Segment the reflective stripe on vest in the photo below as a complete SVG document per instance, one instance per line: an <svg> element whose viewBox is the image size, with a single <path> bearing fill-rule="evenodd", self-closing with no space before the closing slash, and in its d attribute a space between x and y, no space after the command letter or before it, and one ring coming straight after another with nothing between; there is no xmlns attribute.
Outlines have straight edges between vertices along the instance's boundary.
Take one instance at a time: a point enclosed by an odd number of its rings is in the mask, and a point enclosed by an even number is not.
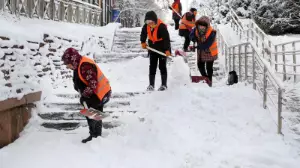
<svg viewBox="0 0 300 168"><path fill-rule="evenodd" d="M210 52L212 56L217 56L218 54L218 49L216 39L215 37L213 44L209 47ZM208 38L212 32L213 30L213 29L210 25L207 31L206 30L205 38L208 39ZM199 38L199 34L197 29L196 28L195 34L197 38Z"/></svg>
<svg viewBox="0 0 300 168"><path fill-rule="evenodd" d="M95 65L97 69L97 86L94 92L101 101L103 98L111 89L108 79L106 78L100 69L93 60L87 57L83 56L79 64L78 69L78 74L81 81L87 85L88 85L88 82L82 77L80 68L81 68L82 63L86 62Z"/></svg>
<svg viewBox="0 0 300 168"><path fill-rule="evenodd" d="M162 41L163 40L162 38L158 39L157 35L159 26L161 25L159 24L164 24L159 18L158 21L157 25L154 29L153 33L151 32L151 28L148 24L147 27L148 39L152 41L153 43L153 44L158 41Z"/></svg>

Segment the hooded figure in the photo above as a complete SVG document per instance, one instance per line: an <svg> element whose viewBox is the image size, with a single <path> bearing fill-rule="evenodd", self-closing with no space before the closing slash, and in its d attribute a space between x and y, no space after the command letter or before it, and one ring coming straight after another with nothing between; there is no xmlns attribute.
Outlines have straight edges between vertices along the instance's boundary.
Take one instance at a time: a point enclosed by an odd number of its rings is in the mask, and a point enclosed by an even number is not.
<svg viewBox="0 0 300 168"><path fill-rule="evenodd" d="M91 107L102 112L104 104L108 102L111 94L111 88L109 84L107 79L94 61L88 57L82 56L73 48L68 48L64 53L62 57L62 61L67 67L69 69L73 70L73 77L74 89L79 92L81 97L80 99L80 103L86 102L89 109ZM86 117L89 126L89 130L90 136L87 138L82 140L83 144L84 143L102 135L102 120L98 121L90 119Z"/></svg>
<svg viewBox="0 0 300 168"><path fill-rule="evenodd" d="M179 22L181 18L182 6L180 0L174 0L173 4L171 5L173 6L169 6L169 9L172 10L172 19L174 20L175 26L175 30L178 30L179 28Z"/></svg>
<svg viewBox="0 0 300 168"><path fill-rule="evenodd" d="M147 49L147 46L146 41L148 37L148 45L152 48L166 54L166 56L170 56L171 54L171 50L170 39L168 31L166 25L159 19L154 11L150 11L146 13L145 18L145 24L142 29L140 37L141 45L143 49ZM159 67L161 75L161 85L159 89L157 90L162 91L167 89L167 74L166 57L159 54L155 52L149 50L150 59L149 74L149 85L147 89L149 91L150 91L154 90L155 86L155 78L157 66L157 65L159 61Z"/></svg>
<svg viewBox="0 0 300 168"><path fill-rule="evenodd" d="M207 16L203 16L195 22L195 27L190 34L190 38L193 42L197 42L197 56L198 54L197 61L198 67L200 72L202 76L207 77L209 80L209 85L212 86L213 67L214 59L215 61L218 57L218 49L216 39L216 30L213 29L210 24L210 20Z"/></svg>
<svg viewBox="0 0 300 168"><path fill-rule="evenodd" d="M183 49L186 53L188 50L188 48L190 44L190 40L189 35L192 29L195 25L195 18L197 14L197 9L195 8L191 8L189 12L185 13L182 17L182 19L179 28L179 35L185 38L184 47L183 45Z"/></svg>

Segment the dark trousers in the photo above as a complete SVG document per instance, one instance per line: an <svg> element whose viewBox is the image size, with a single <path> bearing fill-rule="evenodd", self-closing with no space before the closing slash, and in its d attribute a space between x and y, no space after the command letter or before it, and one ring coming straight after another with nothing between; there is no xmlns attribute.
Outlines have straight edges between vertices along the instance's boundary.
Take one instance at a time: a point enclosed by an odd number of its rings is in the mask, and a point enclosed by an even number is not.
<svg viewBox="0 0 300 168"><path fill-rule="evenodd" d="M167 63L167 59L165 57L153 52L150 52L150 58L149 75L149 81L150 85L154 86L155 84L155 78L157 66L157 65L159 61L159 67L161 75L162 85L167 86L167 69L166 65Z"/></svg>
<svg viewBox="0 0 300 168"><path fill-rule="evenodd" d="M181 36L183 36L185 38L184 45L183 47L184 51L188 51L187 50L190 44L190 40L189 36L190 32L188 29L184 29L182 30L178 30L182 32L180 32Z"/></svg>
<svg viewBox="0 0 300 168"><path fill-rule="evenodd" d="M97 121L86 117L87 122L89 127L89 131L90 135L94 137L101 136L102 134L102 120ZM92 104L87 100L85 100L87 104L88 108L93 108L99 111L103 112L103 108L106 103L109 102L111 94L111 92L108 92L104 97L102 101L97 105ZM83 104L82 100L81 99L80 103Z"/></svg>
<svg viewBox="0 0 300 168"><path fill-rule="evenodd" d="M175 25L175 30L178 30L179 28L179 23L180 19L174 19Z"/></svg>
<svg viewBox="0 0 300 168"><path fill-rule="evenodd" d="M213 70L213 65L214 61L204 62L198 61L198 68L202 76L208 77L211 82L212 82Z"/></svg>

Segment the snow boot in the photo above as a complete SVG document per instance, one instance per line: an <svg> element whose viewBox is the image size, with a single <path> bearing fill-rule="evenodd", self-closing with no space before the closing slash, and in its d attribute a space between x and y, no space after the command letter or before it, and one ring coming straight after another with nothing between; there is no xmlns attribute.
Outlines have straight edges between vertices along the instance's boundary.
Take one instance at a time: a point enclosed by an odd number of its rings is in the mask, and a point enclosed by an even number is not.
<svg viewBox="0 0 300 168"><path fill-rule="evenodd" d="M147 91L154 91L154 86L150 85L147 87Z"/></svg>
<svg viewBox="0 0 300 168"><path fill-rule="evenodd" d="M163 85L159 87L161 88L158 89L158 91L163 91L167 89L167 86Z"/></svg>
<svg viewBox="0 0 300 168"><path fill-rule="evenodd" d="M91 135L85 139L82 140L82 143L86 143L92 140L93 136L92 138L92 135Z"/></svg>

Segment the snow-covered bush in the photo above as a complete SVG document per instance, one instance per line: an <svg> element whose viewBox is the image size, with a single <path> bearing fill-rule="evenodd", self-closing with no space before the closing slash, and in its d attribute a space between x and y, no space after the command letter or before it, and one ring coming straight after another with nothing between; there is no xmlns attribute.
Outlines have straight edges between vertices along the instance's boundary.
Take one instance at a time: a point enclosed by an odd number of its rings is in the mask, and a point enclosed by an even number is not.
<svg viewBox="0 0 300 168"><path fill-rule="evenodd" d="M260 5L258 9L254 14L254 18L257 24L267 33L274 35L278 35L282 34L291 33L300 34L300 1L298 0L264 0L264 2Z"/></svg>

